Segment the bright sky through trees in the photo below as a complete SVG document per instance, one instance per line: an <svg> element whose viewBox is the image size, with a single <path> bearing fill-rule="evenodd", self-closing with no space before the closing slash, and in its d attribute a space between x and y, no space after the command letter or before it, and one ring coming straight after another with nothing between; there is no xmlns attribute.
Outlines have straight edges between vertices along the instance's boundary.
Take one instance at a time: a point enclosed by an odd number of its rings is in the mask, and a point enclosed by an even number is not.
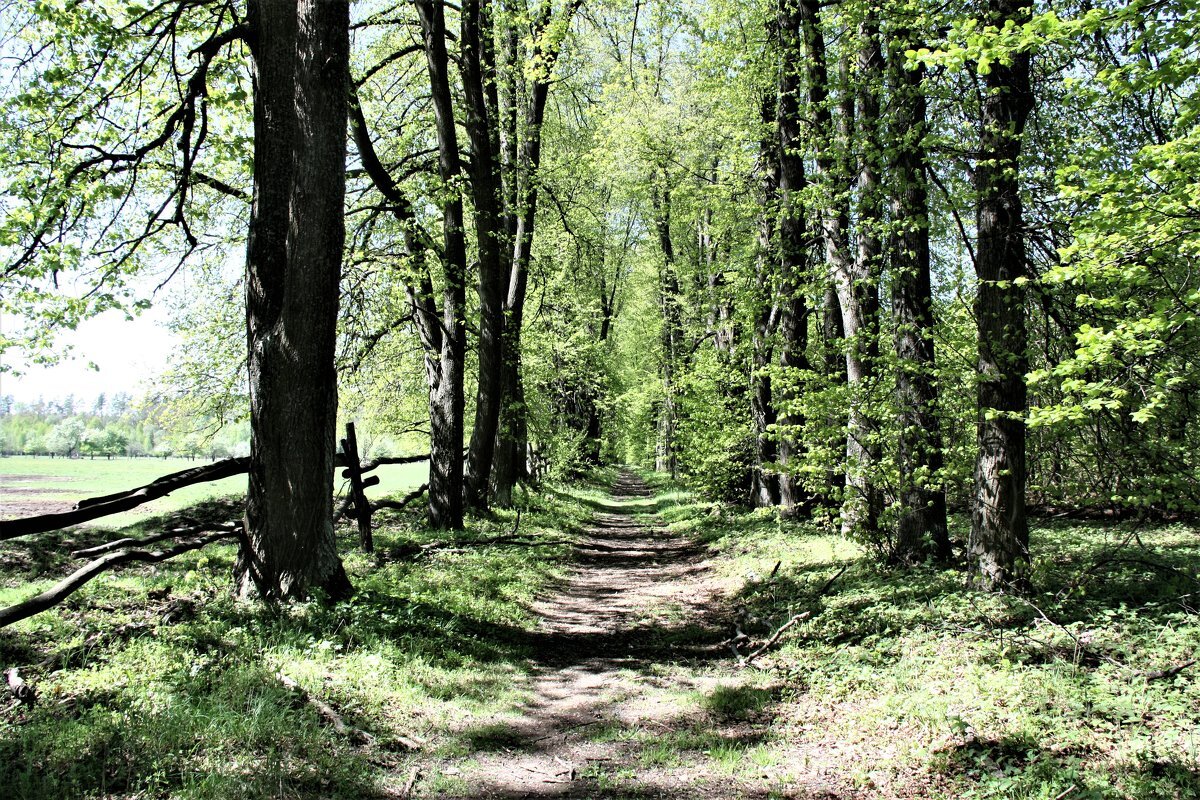
<svg viewBox="0 0 1200 800"><path fill-rule="evenodd" d="M19 373L0 372L0 395L11 395L19 402L32 402L41 397L47 400L60 399L70 394L89 401L98 394L126 392L139 396L161 372L176 342L174 336L162 323L166 313L153 310L128 321L121 312L112 311L82 323L76 331L63 334L61 340L64 350L69 349L69 355L59 363L51 366L23 365L8 357L4 363Z"/></svg>

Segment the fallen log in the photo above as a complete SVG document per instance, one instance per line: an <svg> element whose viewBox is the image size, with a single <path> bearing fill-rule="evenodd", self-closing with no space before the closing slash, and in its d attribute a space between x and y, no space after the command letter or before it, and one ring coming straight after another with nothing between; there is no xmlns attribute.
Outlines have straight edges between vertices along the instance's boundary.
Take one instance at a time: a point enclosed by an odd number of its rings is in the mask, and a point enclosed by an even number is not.
<svg viewBox="0 0 1200 800"><path fill-rule="evenodd" d="M371 503L372 510L386 509L393 510L402 510L417 499L426 492L428 488L428 484L422 484L421 486L403 498L399 501L383 500L379 500Z"/></svg>
<svg viewBox="0 0 1200 800"><path fill-rule="evenodd" d="M79 510L134 496L141 492L160 486L170 486L170 491L192 484L218 480L247 472L249 467L249 456L224 460L159 477L147 485L107 495L79 500L73 508Z"/></svg>
<svg viewBox="0 0 1200 800"><path fill-rule="evenodd" d="M13 699L24 705L31 706L35 704L37 699L37 694L35 689L20 676L17 668L10 668L4 673L9 692Z"/></svg>
<svg viewBox="0 0 1200 800"><path fill-rule="evenodd" d="M60 603L94 578L117 565L133 562L157 563L190 551L200 549L215 542L235 537L237 533L224 530L194 541L181 543L162 551L121 550L105 555L85 565L51 588L25 601L0 610L0 628L42 612Z"/></svg>
<svg viewBox="0 0 1200 800"><path fill-rule="evenodd" d="M164 540L203 533L224 531L232 534L237 532L242 523L231 521L217 526L205 525L200 525L174 529L140 539L130 538L124 538L88 548L72 551L71 556L75 558L79 558L98 555L115 550L128 547L144 547Z"/></svg>

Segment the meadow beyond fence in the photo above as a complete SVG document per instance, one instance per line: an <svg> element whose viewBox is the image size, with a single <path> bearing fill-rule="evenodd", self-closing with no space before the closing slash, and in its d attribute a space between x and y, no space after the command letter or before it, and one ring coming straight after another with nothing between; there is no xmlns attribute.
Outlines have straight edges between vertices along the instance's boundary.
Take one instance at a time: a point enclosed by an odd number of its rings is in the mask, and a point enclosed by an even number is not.
<svg viewBox="0 0 1200 800"><path fill-rule="evenodd" d="M73 558L94 558L51 588L12 606L0 610L0 627L36 614L57 604L97 576L121 564L133 562L156 563L219 541L237 539L244 543L243 520L234 519L217 523L207 522L181 526L140 538L121 538L96 546L72 551ZM78 500L70 510L38 514L0 521L0 541L67 528L124 513L184 488L221 481L248 473L251 459L245 457L226 459L161 476L142 486ZM344 467L341 476L347 483L346 496L335 516L335 523L343 514L350 514L357 521L361 548L372 551L371 516L379 508L405 508L426 490L424 483L399 501L381 500L370 502L365 489L381 485L381 478L370 474L385 465L410 465L428 460L428 454L397 457L382 457L363 462L359 456L353 423L347 425L341 451L335 455L335 467ZM143 548L168 540L176 543L164 549L148 550Z"/></svg>

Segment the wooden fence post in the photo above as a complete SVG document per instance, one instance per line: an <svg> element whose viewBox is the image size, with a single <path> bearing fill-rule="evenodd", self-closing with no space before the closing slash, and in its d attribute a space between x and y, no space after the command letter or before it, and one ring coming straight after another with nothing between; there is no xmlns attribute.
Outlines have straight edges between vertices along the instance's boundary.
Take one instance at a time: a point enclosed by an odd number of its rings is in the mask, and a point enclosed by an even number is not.
<svg viewBox="0 0 1200 800"><path fill-rule="evenodd" d="M365 495L365 485L362 477L360 456L353 422L347 422L346 427L346 437L341 442L346 461L346 469L342 472L343 477L349 479L355 514L358 524L361 549L365 552L373 552L372 518L371 507Z"/></svg>

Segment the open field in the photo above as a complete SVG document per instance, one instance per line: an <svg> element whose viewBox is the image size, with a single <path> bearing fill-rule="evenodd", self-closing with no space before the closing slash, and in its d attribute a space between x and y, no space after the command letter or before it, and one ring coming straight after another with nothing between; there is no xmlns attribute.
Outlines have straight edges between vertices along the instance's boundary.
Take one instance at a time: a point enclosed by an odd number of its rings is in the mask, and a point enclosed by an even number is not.
<svg viewBox="0 0 1200 800"><path fill-rule="evenodd" d="M204 465L208 460L143 458L77 459L20 456L0 458L0 518L12 518L66 510L81 499L108 494L144 485L164 475ZM246 487L246 475L186 487L131 511L96 520L89 525L109 529L122 528L211 499L244 494ZM369 496L375 498L409 490L425 482L428 470L427 463L383 466L371 474L379 476L381 484L368 490ZM335 488L341 485L340 477Z"/></svg>

